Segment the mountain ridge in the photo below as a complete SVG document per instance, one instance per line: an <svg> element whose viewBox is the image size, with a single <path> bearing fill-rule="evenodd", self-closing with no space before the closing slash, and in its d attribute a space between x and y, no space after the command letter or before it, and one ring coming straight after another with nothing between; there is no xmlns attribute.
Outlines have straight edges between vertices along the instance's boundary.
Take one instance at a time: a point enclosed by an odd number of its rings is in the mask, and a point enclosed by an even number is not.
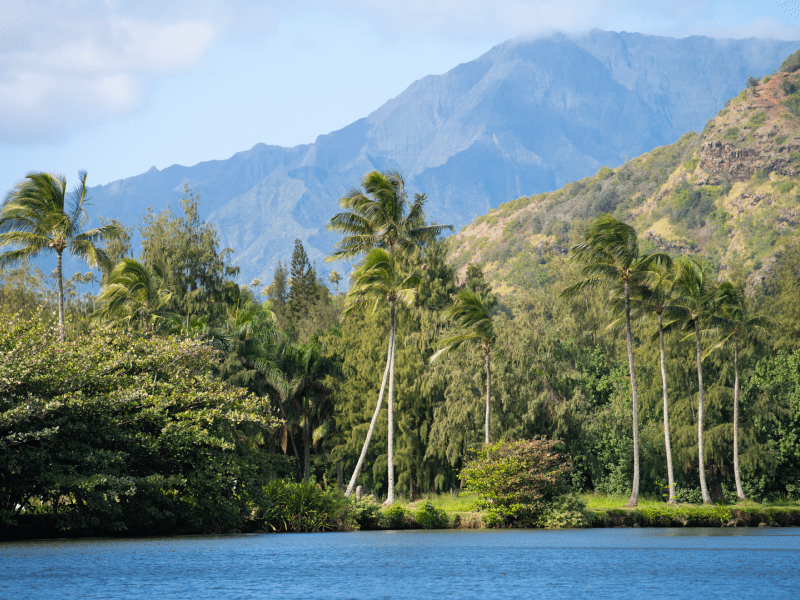
<svg viewBox="0 0 800 600"><path fill-rule="evenodd" d="M255 276L268 281L277 259L290 257L295 237L300 237L322 274L339 266L321 263L338 238L325 230L325 223L338 209L338 200L370 170L398 169L404 174L409 192L425 192L429 198L427 209L430 220L461 226L504 201L532 191L549 191L594 172L602 165L618 166L628 158L673 141L692 126L699 126L744 84L747 75L769 73L798 44L768 40L717 40L695 37L680 40L635 34L594 31L576 39L559 34L535 40L513 40L496 46L475 60L458 65L445 74L423 77L369 115L339 130L321 135L312 143L288 148L259 144L223 160L206 161L190 167L174 165L91 189L101 215L134 225L148 205L157 211L177 204L185 179L200 192L202 216L217 225L222 243L234 249L233 259L242 267L241 282L246 284Z"/></svg>

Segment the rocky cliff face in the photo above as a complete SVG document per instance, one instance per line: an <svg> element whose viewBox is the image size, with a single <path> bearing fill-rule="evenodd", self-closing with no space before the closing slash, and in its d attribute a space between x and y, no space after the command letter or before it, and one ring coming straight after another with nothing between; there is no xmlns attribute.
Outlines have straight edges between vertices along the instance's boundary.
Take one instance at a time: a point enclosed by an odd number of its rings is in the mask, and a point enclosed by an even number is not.
<svg viewBox="0 0 800 600"><path fill-rule="evenodd" d="M99 214L134 224L147 205L159 210L170 203L176 207L184 178L200 191L204 215L217 224L223 243L233 248L245 283L256 277L268 282L277 259L290 257L294 238L299 236L322 272L334 267L320 263L338 238L325 231L325 223L338 209L337 201L370 170L395 168L404 173L409 191L427 193L429 218L459 227L501 203L524 194L552 191L568 182L594 173L601 165L618 166L630 157L673 142L688 129L697 129L743 86L748 75L768 74L795 48L796 44L766 40L718 40L696 37L680 39L598 31L576 39L560 35L532 41L518 40L499 45L478 59L458 66L446 74L426 77L367 117L306 145L290 148L260 145L227 159L185 167L176 165L92 189Z"/></svg>

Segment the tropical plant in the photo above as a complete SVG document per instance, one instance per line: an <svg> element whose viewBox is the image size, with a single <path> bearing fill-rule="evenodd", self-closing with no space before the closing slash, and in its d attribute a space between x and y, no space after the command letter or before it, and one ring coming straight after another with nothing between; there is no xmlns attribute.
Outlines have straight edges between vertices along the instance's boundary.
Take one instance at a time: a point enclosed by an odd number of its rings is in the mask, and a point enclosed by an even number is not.
<svg viewBox="0 0 800 600"><path fill-rule="evenodd" d="M387 286L397 292L402 291L402 285L397 288L395 254L398 250L410 257L417 253L421 245L435 240L446 230L453 230L452 226L426 225L424 215L425 194L416 194L413 202L409 204L403 176L398 171L371 171L364 176L361 187L356 187L339 201L345 212L334 215L328 223L328 229L341 232L344 236L326 260L351 259L380 249L385 252L367 258L357 274L353 273L353 281L362 281L361 289L354 294L352 288L348 300L350 311L363 305L371 294L368 290ZM362 466L381 406L386 380L394 366L395 303L397 296L389 300L390 307L391 333L386 368L377 405L363 448L346 493L349 497ZM393 449L393 413L392 398L394 376L392 372L388 405L389 485L387 503L391 504L394 499Z"/></svg>
<svg viewBox="0 0 800 600"><path fill-rule="evenodd" d="M387 504L392 504L394 500L393 443L393 403L394 381L394 359L396 331L396 303L411 307L414 303L420 279L414 273L401 278L397 257L382 249L373 249L354 272L345 310L346 316L362 310L372 304L376 309L384 299L388 302L390 311L390 333L387 363L375 412L372 419L363 448L345 494L349 496L363 464L380 410L388 376L388 397L387 402L388 424L388 481Z"/></svg>
<svg viewBox="0 0 800 600"><path fill-rule="evenodd" d="M110 262L106 254L97 244L101 241L119 236L122 230L117 222L110 222L99 227L84 230L87 220L88 191L86 185L86 172L82 170L79 174L79 184L71 194L66 191L66 177L43 172L32 172L9 192L0 210L0 246L12 246L16 248L0 254L0 268L4 268L27 258L32 258L49 249L55 251L57 256L57 268L59 336L61 341L65 341L64 318L64 294L62 264L62 256L65 251L74 256L86 261L90 266L107 266Z"/></svg>
<svg viewBox="0 0 800 600"><path fill-rule="evenodd" d="M168 307L173 294L164 287L164 272L158 264L149 268L134 259L124 258L114 267L100 293L99 300L101 307L93 316L100 319L121 324L130 329L142 329L146 332L158 330L165 323L176 323L180 318L171 312Z"/></svg>
<svg viewBox="0 0 800 600"><path fill-rule="evenodd" d="M443 347L430 358L431 363L443 354L456 350L466 343L473 342L479 343L483 352L486 377L485 426L485 443L489 444L491 384L491 349L495 341L495 333L491 313L475 292L466 289L458 291L456 301L444 311L446 317L452 320L456 325L459 331L456 335L446 338L439 343Z"/></svg>
<svg viewBox="0 0 800 600"><path fill-rule="evenodd" d="M633 460L634 464L631 496L627 506L633 507L638 504L640 472L639 457L638 394L635 375L630 318L630 287L642 281L649 269L656 264L671 265L671 259L668 255L659 253L640 256L636 232L631 226L607 214L597 218L585 231L585 241L572 247L572 259L582 265L581 274L587 278L567 288L562 292L562 296L570 299L586 288L598 285L604 280L610 280L621 283L623 288L623 302L628 360L632 397L633 437Z"/></svg>
<svg viewBox="0 0 800 600"><path fill-rule="evenodd" d="M712 503L706 482L704 448L703 441L704 397L701 336L709 324L716 290L712 280L703 265L697 259L682 257L678 261L672 287L675 297L673 310L681 317L675 324L681 323L686 330L693 330L695 335L698 384L698 411L697 416L699 474L703 503Z"/></svg>
<svg viewBox="0 0 800 600"><path fill-rule="evenodd" d="M645 284L637 287L633 300L637 312L656 314L657 319L662 387L664 440L665 444L668 480L668 503L675 503L675 483L673 467L669 422L668 391L664 337L664 329L663 316L672 314L672 280L673 270L659 265L652 265Z"/></svg>
<svg viewBox="0 0 800 600"><path fill-rule="evenodd" d="M752 302L747 298L743 284L736 285L728 280L719 285L714 303L715 308L711 323L719 328L725 335L711 350L715 350L726 344L732 343L734 351L734 388L733 411L733 454L734 474L737 497L743 501L747 499L742 487L739 460L739 398L740 394L739 357L740 344L765 337L767 331L774 322L766 316L755 314Z"/></svg>

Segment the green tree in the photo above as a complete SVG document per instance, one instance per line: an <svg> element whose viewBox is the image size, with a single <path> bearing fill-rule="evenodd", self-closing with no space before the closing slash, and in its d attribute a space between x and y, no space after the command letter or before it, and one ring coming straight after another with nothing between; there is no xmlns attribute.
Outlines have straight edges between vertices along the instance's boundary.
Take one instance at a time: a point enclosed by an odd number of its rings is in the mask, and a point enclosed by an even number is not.
<svg viewBox="0 0 800 600"><path fill-rule="evenodd" d="M431 363L442 354L450 352L457 349L466 343L475 342L479 343L483 353L486 377L485 428L485 443L489 444L491 384L491 349L495 341L495 333L491 314L476 292L468 290L459 290L453 305L445 309L445 315L456 324L458 333L441 341L442 348L430 358Z"/></svg>
<svg viewBox="0 0 800 600"><path fill-rule="evenodd" d="M695 259L682 257L678 262L672 289L675 295L674 309L680 314L685 328L693 330L695 335L698 388L697 441L699 466L698 465L703 503L712 503L706 480L703 435L704 409L704 392L702 362L702 346L701 339L702 333L710 323L712 312L712 303L716 290L713 281L702 264Z"/></svg>
<svg viewBox="0 0 800 600"><path fill-rule="evenodd" d="M316 273L307 256L301 240L296 238L290 268L289 290L287 297L288 310L290 315L292 329L300 321L308 316L309 311L320 300Z"/></svg>
<svg viewBox="0 0 800 600"><path fill-rule="evenodd" d="M34 257L49 249L55 251L57 258L58 312L60 339L65 341L64 318L64 296L62 266L62 256L65 251L74 256L86 261L91 267L110 263L107 255L97 244L103 240L120 236L120 225L114 222L84 231L87 220L88 191L86 185L86 172L82 170L79 174L79 184L71 194L66 193L66 180L63 176L40 172L29 173L24 180L8 193L0 210L0 246L15 246L16 248L0 254L0 269L17 263L22 259Z"/></svg>
<svg viewBox="0 0 800 600"><path fill-rule="evenodd" d="M739 360L740 344L764 338L767 330L772 326L771 320L763 315L755 314L752 301L747 298L742 284L736 285L728 280L718 286L716 297L713 301L715 306L711 323L723 332L724 337L712 350L716 349L728 343L732 343L734 351L734 388L733 411L733 457L735 484L738 498L743 501L747 499L743 490L740 473L739 448L739 407L740 393Z"/></svg>
<svg viewBox="0 0 800 600"><path fill-rule="evenodd" d="M387 364L377 404L363 448L346 493L349 497L364 461L380 410L387 377L388 383L387 413L388 417L388 490L386 504L394 503L393 440L393 402L394 380L394 361L396 330L396 303L411 307L416 299L417 286L421 283L419 277L413 274L402 277L396 257L383 249L374 249L366 257L353 274L351 287L347 299L345 314L352 314L372 305L377 308L383 300L388 301L390 313L390 334Z"/></svg>
<svg viewBox="0 0 800 600"><path fill-rule="evenodd" d="M639 485L639 454L638 393L635 375L630 316L630 286L641 281L648 269L655 264L671 265L671 259L666 254L652 254L640 256L636 232L633 228L610 215L601 215L586 230L584 243L573 246L572 251L573 260L583 265L581 272L585 279L565 289L561 294L568 298L574 297L585 288L598 285L602 280L613 280L621 283L623 288L624 314L628 360L631 384L633 425L633 454L634 470L631 496L627 506L634 506L638 505Z"/></svg>
<svg viewBox="0 0 800 600"><path fill-rule="evenodd" d="M155 263L150 269L133 259L127 258L120 261L110 273L98 299L102 307L92 316L110 322L118 323L130 329L142 329L146 332L158 330L165 324L178 321L179 317L168 309L173 294L164 287L164 274L160 266Z"/></svg>
<svg viewBox="0 0 800 600"><path fill-rule="evenodd" d="M139 228L142 238L142 263L148 266L155 264L161 265L168 286L173 293L170 303L172 311L184 317L207 317L209 324L216 326L222 324L227 317L228 306L234 304L240 296L239 288L233 280L239 274L239 269L230 263L231 248L219 250L219 236L214 226L201 220L199 214L199 195L184 182L184 195L181 201L182 215L178 216L167 209L156 215L150 210L145 215Z"/></svg>

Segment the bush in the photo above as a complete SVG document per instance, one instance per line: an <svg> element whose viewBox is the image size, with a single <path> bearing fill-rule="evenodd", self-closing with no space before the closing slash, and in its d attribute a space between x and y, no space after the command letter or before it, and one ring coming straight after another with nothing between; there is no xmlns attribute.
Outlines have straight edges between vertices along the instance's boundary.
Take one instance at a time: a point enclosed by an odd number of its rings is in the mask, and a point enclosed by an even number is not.
<svg viewBox="0 0 800 600"><path fill-rule="evenodd" d="M414 517L418 524L424 529L440 529L447 528L448 524L448 519L446 514L442 511L437 510L432 503L428 501L414 513Z"/></svg>
<svg viewBox="0 0 800 600"><path fill-rule="evenodd" d="M543 514L539 522L540 527L552 529L581 528L585 528L590 526L592 522L591 514L582 499L576 494L571 494L558 497Z"/></svg>
<svg viewBox="0 0 800 600"><path fill-rule="evenodd" d="M786 73L792 73L800 69L800 49L784 60L779 69L779 72Z"/></svg>
<svg viewBox="0 0 800 600"><path fill-rule="evenodd" d="M531 440L484 445L462 470L460 477L466 489L477 493L480 497L477 505L481 508L506 518L511 524L524 525L534 525L555 497L567 488L570 474L573 468L569 458L555 451L556 443L543 437L537 437Z"/></svg>
<svg viewBox="0 0 800 600"><path fill-rule="evenodd" d="M404 529L408 528L408 512L401 506L397 505L393 505L382 512L384 518L389 529Z"/></svg>
<svg viewBox="0 0 800 600"><path fill-rule="evenodd" d="M372 496L365 496L359 499L351 496L347 509L348 513L347 518L347 529L354 529L371 530L380 529L382 524L380 505Z"/></svg>
<svg viewBox="0 0 800 600"><path fill-rule="evenodd" d="M281 532L313 532L346 529L346 523L348 500L333 491L326 491L311 483L298 483L276 480L263 487L263 496L260 500L260 507L254 516L264 527Z"/></svg>

